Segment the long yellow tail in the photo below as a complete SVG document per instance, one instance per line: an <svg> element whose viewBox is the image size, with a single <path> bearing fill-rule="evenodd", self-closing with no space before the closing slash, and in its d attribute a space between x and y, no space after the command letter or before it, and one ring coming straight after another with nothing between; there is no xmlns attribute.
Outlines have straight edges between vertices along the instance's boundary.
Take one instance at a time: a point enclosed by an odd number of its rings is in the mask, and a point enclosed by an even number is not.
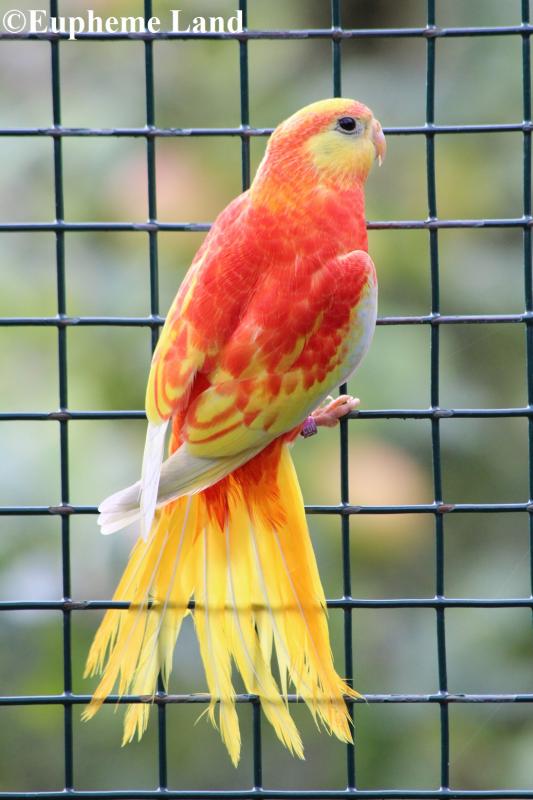
<svg viewBox="0 0 533 800"><path fill-rule="evenodd" d="M95 637L87 660L86 675L104 673L83 718L91 719L118 681L118 694L155 695L159 671L167 687L175 643L191 597L195 599L194 620L211 699L208 716L217 724L234 765L238 763L241 745L231 668L234 662L249 693L259 695L264 712L282 743L298 757L303 758L302 742L286 701L289 683L306 702L316 722L345 742L352 738L344 695L359 696L335 672L330 648L324 595L306 525L303 501L287 444L274 444L274 471L261 469L261 462L246 464L218 485L218 493L206 492L176 500L158 511L147 541L138 539L113 600L130 602L129 610L108 610ZM142 735L147 725L150 707L146 702L129 705L125 719L123 744ZM279 682L274 678L271 665L274 653L279 665Z"/></svg>

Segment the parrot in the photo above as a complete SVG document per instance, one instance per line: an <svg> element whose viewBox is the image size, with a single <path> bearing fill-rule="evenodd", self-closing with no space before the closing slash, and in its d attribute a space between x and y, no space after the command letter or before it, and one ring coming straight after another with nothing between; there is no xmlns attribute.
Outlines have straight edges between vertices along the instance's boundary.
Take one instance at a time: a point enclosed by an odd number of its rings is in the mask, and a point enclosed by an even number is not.
<svg viewBox="0 0 533 800"><path fill-rule="evenodd" d="M258 697L263 712L282 744L296 757L304 758L301 735L290 712L289 690L306 703L317 726L345 742L353 741L348 699L362 697L335 670L329 637L326 602L308 530L303 500L290 450L299 434L311 435L321 426L332 426L359 402L347 394L331 400L331 392L346 382L366 354L374 332L377 310L377 277L368 249L364 187L374 159L381 164L387 150L382 126L367 106L353 99L333 98L308 104L277 126L271 135L251 186L220 212L194 258L169 311L152 358L145 403L148 424L140 481L101 502L98 520L102 534L110 534L138 522L139 534L113 599L130 605L107 610L90 647L84 676L102 675L82 718L90 719L116 687L118 694L142 699L126 705L123 745L144 734L160 678L167 693L176 642L184 619L192 614L209 695L206 713L219 732L233 764L238 765L241 747L234 674L239 673L248 694Z"/></svg>

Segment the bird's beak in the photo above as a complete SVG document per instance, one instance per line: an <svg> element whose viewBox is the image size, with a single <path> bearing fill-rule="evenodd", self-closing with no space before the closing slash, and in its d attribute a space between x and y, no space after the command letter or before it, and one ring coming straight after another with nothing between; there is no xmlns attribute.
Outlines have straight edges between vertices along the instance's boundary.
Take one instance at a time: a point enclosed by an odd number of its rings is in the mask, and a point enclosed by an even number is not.
<svg viewBox="0 0 533 800"><path fill-rule="evenodd" d="M385 158L387 146L386 145L386 140L381 125L378 120L374 119L372 125L372 140L375 148L376 158L378 160L378 164L380 167Z"/></svg>

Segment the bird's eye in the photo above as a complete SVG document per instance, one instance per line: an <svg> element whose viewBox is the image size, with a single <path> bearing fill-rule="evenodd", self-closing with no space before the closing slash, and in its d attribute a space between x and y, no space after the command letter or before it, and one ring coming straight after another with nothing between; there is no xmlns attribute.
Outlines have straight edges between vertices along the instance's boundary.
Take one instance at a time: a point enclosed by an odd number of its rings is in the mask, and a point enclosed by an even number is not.
<svg viewBox="0 0 533 800"><path fill-rule="evenodd" d="M337 126L339 130L345 133L352 133L357 132L359 127L358 123L356 119L352 117L343 117L338 120Z"/></svg>

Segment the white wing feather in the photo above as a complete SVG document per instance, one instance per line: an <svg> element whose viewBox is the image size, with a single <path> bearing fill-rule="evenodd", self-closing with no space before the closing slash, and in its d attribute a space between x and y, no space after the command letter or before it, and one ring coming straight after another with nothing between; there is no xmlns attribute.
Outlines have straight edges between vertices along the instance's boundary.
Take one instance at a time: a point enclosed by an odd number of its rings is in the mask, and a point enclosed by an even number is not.
<svg viewBox="0 0 533 800"><path fill-rule="evenodd" d="M141 527L141 536L146 540L150 531L155 512L162 464L166 432L168 425L168 419L162 423L158 424L150 422L148 424L141 474L140 507Z"/></svg>
<svg viewBox="0 0 533 800"><path fill-rule="evenodd" d="M208 459L192 456L187 452L186 445L183 445L162 464L158 478L157 496L150 495L150 500L153 504L150 521L150 527L156 508L163 506L180 496L196 494L222 479L257 454L264 446L244 451L231 456ZM141 527L143 523L142 497L143 493L142 481L138 482L108 497L100 504L98 521L102 534L111 534L125 527L141 517ZM146 527L146 536L151 528Z"/></svg>

